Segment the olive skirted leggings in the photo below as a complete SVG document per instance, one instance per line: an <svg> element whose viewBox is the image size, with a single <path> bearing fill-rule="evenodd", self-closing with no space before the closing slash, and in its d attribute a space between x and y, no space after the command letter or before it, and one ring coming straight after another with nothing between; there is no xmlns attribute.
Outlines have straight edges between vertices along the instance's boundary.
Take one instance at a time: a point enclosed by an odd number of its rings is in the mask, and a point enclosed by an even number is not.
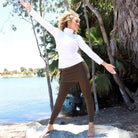
<svg viewBox="0 0 138 138"><path fill-rule="evenodd" d="M60 73L60 84L58 98L57 96L56 102L51 115L49 122L49 124L53 124L57 117L62 107L62 105L71 87L74 82L79 82L80 87L84 97L86 104L89 118L89 122L93 122L94 110L93 98L92 98L90 85L89 80L89 71L87 66L85 62L82 62L78 64L68 68L62 69Z"/></svg>

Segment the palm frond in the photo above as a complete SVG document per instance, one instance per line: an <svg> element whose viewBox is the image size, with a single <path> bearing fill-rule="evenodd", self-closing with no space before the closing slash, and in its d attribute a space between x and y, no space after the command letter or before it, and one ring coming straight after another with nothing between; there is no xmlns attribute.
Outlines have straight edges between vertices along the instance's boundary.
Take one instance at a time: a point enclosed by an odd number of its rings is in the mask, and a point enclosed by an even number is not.
<svg viewBox="0 0 138 138"><path fill-rule="evenodd" d="M116 67L118 70L122 70L125 71L125 67L123 63L124 62L122 62L117 59L116 60Z"/></svg>
<svg viewBox="0 0 138 138"><path fill-rule="evenodd" d="M100 74L96 74L95 77L95 84L97 92L99 95L100 96L107 94L105 95L107 95L112 87L110 79L110 76L108 74L104 74L98 73ZM93 81L91 78L90 83L92 86L92 81Z"/></svg>

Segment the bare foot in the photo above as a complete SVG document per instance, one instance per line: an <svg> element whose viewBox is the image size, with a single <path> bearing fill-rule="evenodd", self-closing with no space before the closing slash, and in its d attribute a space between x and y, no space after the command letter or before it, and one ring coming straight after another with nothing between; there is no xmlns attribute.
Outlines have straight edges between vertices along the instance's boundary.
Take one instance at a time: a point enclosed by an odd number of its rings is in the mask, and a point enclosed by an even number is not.
<svg viewBox="0 0 138 138"><path fill-rule="evenodd" d="M50 132L54 130L54 129L52 124L48 124L46 128L42 133L42 135L38 138L43 138L45 136Z"/></svg>
<svg viewBox="0 0 138 138"><path fill-rule="evenodd" d="M86 138L94 138L95 128L93 122L90 122L89 124L89 128Z"/></svg>

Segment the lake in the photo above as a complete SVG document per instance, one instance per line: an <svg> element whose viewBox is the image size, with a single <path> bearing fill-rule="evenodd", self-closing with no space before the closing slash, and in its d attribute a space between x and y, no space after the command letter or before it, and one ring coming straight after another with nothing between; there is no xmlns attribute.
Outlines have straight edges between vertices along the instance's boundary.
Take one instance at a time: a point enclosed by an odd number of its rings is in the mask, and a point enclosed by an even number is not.
<svg viewBox="0 0 138 138"><path fill-rule="evenodd" d="M17 123L24 122L33 121L41 119L47 118L50 116L51 112L49 98L47 83L47 79L44 77L33 77L31 78L14 78L0 79L0 124ZM55 78L51 84L52 85L53 97L54 103L57 96L58 90L58 82Z"/></svg>

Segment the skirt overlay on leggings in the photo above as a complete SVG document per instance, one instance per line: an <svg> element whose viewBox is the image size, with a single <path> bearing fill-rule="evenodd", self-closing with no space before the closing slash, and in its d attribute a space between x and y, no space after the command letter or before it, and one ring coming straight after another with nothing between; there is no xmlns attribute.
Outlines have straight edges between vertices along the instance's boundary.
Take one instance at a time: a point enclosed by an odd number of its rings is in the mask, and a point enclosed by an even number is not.
<svg viewBox="0 0 138 138"><path fill-rule="evenodd" d="M91 93L91 89L89 81L89 77L90 77L88 68L85 62L82 62L78 64L68 68L62 69L60 73L60 84L58 96L56 100L56 102L51 115L49 122L49 124L53 124L59 113L62 107L64 101L71 87L74 82L79 82L80 87L84 97L86 104L89 118L89 122L93 122L94 111L94 107L93 100Z"/></svg>

